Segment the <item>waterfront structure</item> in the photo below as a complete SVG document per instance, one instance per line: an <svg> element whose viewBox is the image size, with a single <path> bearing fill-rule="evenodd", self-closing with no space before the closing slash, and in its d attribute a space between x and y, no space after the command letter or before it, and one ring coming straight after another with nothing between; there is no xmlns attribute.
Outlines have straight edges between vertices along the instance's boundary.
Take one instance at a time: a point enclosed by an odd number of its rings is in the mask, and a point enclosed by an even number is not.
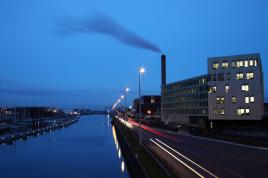
<svg viewBox="0 0 268 178"><path fill-rule="evenodd" d="M161 57L162 64L161 107L161 120L167 124L171 123L188 125L200 127L205 127L209 122L211 127L213 127L212 121L230 121L261 120L264 115L264 103L263 76L261 59L259 54L248 54L244 55L240 55L208 58L208 74L168 84L165 83L165 65L166 61Z"/></svg>
<svg viewBox="0 0 268 178"><path fill-rule="evenodd" d="M209 120L261 120L264 114L264 107L263 76L261 59L259 54L249 54L247 55L240 55L208 58L208 71L210 78L208 100Z"/></svg>

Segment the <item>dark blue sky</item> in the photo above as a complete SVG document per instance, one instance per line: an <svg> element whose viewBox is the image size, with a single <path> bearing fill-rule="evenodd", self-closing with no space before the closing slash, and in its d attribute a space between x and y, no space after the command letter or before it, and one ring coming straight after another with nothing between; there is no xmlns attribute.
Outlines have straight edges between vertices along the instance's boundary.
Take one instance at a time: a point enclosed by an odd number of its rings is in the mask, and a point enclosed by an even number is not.
<svg viewBox="0 0 268 178"><path fill-rule="evenodd" d="M125 86L129 86L131 90L129 101L137 96L137 88L138 66L144 66L148 69L143 79L143 94L160 94L160 53L129 46L108 34L103 34L91 32L80 33L76 32L68 34L62 33L62 23L69 20L80 28L81 22L98 13L113 19L124 27L147 41L160 47L167 54L167 81L171 82L207 73L207 57L260 52L262 58L265 82L265 96L268 94L267 82L268 50L268 0L227 0L223 1L207 0L171 0L167 1L143 0L128 1L122 0L107 1L103 0L78 0L74 1L60 0L0 0L0 58L1 62L0 79L0 103L8 105L52 105L66 108L75 107L91 107L98 108L112 104L119 96Z"/></svg>

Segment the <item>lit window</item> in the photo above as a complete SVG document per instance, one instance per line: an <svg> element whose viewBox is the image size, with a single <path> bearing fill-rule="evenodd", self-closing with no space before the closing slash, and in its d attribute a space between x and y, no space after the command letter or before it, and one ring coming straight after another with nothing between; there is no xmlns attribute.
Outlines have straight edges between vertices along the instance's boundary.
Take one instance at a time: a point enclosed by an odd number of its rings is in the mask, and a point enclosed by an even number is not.
<svg viewBox="0 0 268 178"><path fill-rule="evenodd" d="M217 87L215 86L213 86L209 88L209 93L213 93L217 91Z"/></svg>
<svg viewBox="0 0 268 178"><path fill-rule="evenodd" d="M255 66L257 66L257 60L255 60Z"/></svg>
<svg viewBox="0 0 268 178"><path fill-rule="evenodd" d="M243 80L243 75L244 77L243 73L237 73L236 76L237 80Z"/></svg>
<svg viewBox="0 0 268 178"><path fill-rule="evenodd" d="M230 88L230 86L229 85L225 85L225 92L229 92Z"/></svg>
<svg viewBox="0 0 268 178"><path fill-rule="evenodd" d="M232 98L232 103L236 103L237 101L236 97L234 95Z"/></svg>
<svg viewBox="0 0 268 178"><path fill-rule="evenodd" d="M237 67L243 67L244 66L244 62L242 61L237 61L236 64Z"/></svg>
<svg viewBox="0 0 268 178"><path fill-rule="evenodd" d="M216 117L217 113L217 109L214 109L214 114Z"/></svg>
<svg viewBox="0 0 268 178"><path fill-rule="evenodd" d="M213 91L216 92L217 91L217 87L215 86L213 86Z"/></svg>
<svg viewBox="0 0 268 178"><path fill-rule="evenodd" d="M220 102L220 97L218 97L216 99L218 105Z"/></svg>
<svg viewBox="0 0 268 178"><path fill-rule="evenodd" d="M246 85L242 85L241 88L242 91L249 91L249 85L245 84Z"/></svg>
<svg viewBox="0 0 268 178"><path fill-rule="evenodd" d="M225 115L225 110L223 109L219 110L221 111L221 115Z"/></svg>
<svg viewBox="0 0 268 178"><path fill-rule="evenodd" d="M248 108L246 109L245 110L245 114L248 115L250 114L250 109Z"/></svg>
<svg viewBox="0 0 268 178"><path fill-rule="evenodd" d="M254 60L250 60L249 62L249 66L254 66Z"/></svg>
<svg viewBox="0 0 268 178"><path fill-rule="evenodd" d="M245 97L245 102L247 105L250 101L250 98L249 97Z"/></svg>
<svg viewBox="0 0 268 178"><path fill-rule="evenodd" d="M218 69L219 67L219 63L213 63L213 69Z"/></svg>
<svg viewBox="0 0 268 178"><path fill-rule="evenodd" d="M253 72L250 72L246 73L246 78L249 79L253 79L254 77L254 73Z"/></svg>
<svg viewBox="0 0 268 178"><path fill-rule="evenodd" d="M225 100L225 98L223 97L217 97L216 100L217 100L217 104L224 104Z"/></svg>
<svg viewBox="0 0 268 178"><path fill-rule="evenodd" d="M250 102L253 103L255 102L255 97L253 96L251 97L250 98Z"/></svg>
<svg viewBox="0 0 268 178"><path fill-rule="evenodd" d="M240 116L245 114L245 109L237 109L237 115Z"/></svg>
<svg viewBox="0 0 268 178"><path fill-rule="evenodd" d="M225 69L227 69L229 67L229 63L227 62L223 62L222 64L222 68Z"/></svg>
<svg viewBox="0 0 268 178"><path fill-rule="evenodd" d="M246 67L250 66L248 64L248 61L244 61L244 66Z"/></svg>

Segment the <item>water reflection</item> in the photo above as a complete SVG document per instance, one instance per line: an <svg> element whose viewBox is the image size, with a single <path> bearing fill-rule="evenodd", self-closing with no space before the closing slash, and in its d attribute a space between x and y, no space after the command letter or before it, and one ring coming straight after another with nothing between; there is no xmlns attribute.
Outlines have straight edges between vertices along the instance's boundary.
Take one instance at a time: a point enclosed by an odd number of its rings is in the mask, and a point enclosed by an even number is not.
<svg viewBox="0 0 268 178"><path fill-rule="evenodd" d="M123 160L121 163L121 169L123 173L125 169L125 165Z"/></svg>
<svg viewBox="0 0 268 178"><path fill-rule="evenodd" d="M114 126L112 126L112 131L114 140L118 153L119 160L121 161L121 170L123 174L125 170L125 164L122 156L121 155L121 151L117 138L116 134L116 130Z"/></svg>
<svg viewBox="0 0 268 178"><path fill-rule="evenodd" d="M117 139L115 129L111 126L109 118L105 116L84 116L86 117L81 117L79 122L63 129L46 133L37 137L28 137L28 140L17 141L12 145L0 145L0 177L7 178L16 178L20 177L35 178L60 177L69 178L108 177L125 178L129 177Z"/></svg>

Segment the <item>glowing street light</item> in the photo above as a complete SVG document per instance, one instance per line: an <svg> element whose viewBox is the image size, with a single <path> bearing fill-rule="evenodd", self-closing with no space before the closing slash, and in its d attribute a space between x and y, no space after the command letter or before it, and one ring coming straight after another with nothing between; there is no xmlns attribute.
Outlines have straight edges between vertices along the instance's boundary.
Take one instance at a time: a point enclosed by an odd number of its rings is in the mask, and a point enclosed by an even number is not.
<svg viewBox="0 0 268 178"><path fill-rule="evenodd" d="M127 100L127 94L130 90L130 88L126 87L125 90L124 99L125 97L125 112L126 110L127 106L126 108Z"/></svg>
<svg viewBox="0 0 268 178"><path fill-rule="evenodd" d="M142 67L139 69L139 73L142 74L144 74L146 70L144 69L146 68Z"/></svg>
<svg viewBox="0 0 268 178"><path fill-rule="evenodd" d="M142 141L142 136L141 121L142 123L141 118L141 77L145 72L146 71L144 67L140 67L142 68L139 68L139 144L141 147Z"/></svg>
<svg viewBox="0 0 268 178"><path fill-rule="evenodd" d="M126 97L123 95L122 94L120 98L123 99Z"/></svg>

